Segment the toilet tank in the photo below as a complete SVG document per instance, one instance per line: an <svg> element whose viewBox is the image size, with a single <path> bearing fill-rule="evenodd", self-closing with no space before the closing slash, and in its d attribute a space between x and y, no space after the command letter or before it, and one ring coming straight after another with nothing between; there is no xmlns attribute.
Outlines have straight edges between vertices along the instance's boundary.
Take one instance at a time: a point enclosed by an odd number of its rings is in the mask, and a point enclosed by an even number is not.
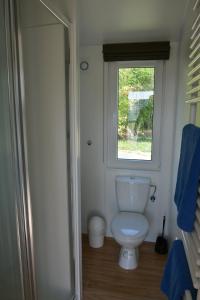
<svg viewBox="0 0 200 300"><path fill-rule="evenodd" d="M124 211L133 212L143 213L149 196L150 182L150 178L145 177L123 176L117 176L116 179L116 195L119 208L120 211Z"/></svg>

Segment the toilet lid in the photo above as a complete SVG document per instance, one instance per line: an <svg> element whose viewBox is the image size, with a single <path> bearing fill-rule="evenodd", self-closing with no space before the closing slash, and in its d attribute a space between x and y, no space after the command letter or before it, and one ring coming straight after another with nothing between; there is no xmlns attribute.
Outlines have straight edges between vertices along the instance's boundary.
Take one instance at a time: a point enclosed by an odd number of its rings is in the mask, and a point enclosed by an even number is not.
<svg viewBox="0 0 200 300"><path fill-rule="evenodd" d="M128 212L122 212L117 215L114 218L112 222L112 231L114 236L117 236L123 238L133 238L135 239L146 235L148 231L149 225L147 220L144 215L138 213Z"/></svg>

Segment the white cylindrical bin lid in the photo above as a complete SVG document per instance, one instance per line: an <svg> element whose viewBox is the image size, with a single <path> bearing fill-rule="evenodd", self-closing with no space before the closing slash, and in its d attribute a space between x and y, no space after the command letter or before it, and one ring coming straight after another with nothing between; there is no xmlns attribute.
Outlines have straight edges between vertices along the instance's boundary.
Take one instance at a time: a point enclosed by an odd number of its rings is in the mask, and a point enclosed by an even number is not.
<svg viewBox="0 0 200 300"><path fill-rule="evenodd" d="M90 218L88 226L89 234L89 243L91 247L96 248L102 247L104 242L105 226L105 222L103 218L98 216L94 216Z"/></svg>

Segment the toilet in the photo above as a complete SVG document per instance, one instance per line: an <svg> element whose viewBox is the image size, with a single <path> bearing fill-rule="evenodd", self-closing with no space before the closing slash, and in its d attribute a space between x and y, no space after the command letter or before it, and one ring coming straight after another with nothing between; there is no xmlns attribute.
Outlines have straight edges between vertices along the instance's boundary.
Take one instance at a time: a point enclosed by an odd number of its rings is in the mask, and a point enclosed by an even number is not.
<svg viewBox="0 0 200 300"><path fill-rule="evenodd" d="M124 269L129 270L137 268L138 264L138 260L139 254L138 246L142 243L147 235L149 229L149 225L148 221L144 215L144 210L148 199L150 186L150 178L143 177L121 176L116 176L116 195L119 211L117 215L112 219L111 229L114 239L121 245L121 249L119 259L119 263L120 267Z"/></svg>

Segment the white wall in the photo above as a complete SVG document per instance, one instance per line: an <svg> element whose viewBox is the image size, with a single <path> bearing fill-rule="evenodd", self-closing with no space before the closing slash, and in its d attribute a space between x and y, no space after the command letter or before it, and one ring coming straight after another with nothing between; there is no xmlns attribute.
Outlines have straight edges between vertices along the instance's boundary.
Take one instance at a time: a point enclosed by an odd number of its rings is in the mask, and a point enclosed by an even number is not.
<svg viewBox="0 0 200 300"><path fill-rule="evenodd" d="M133 175L147 176L151 177L152 183L157 185L156 203L152 203L149 199L145 214L150 222L150 231L147 240L155 241L157 235L161 229L163 215L169 216L169 206L171 202L171 174L173 146L175 117L176 97L177 53L177 44L173 42L171 49L171 56L170 60L166 62L166 80L165 93L163 101L162 129L161 152L161 167L160 171L139 171L107 168L103 158L104 154L103 133L103 73L102 46L91 46L81 47L80 55L81 61L85 60L89 62L89 69L86 71L81 71L81 166L82 172L81 176L82 182L82 222L83 232L87 232L87 223L88 217L96 213L103 216L106 220L107 224L107 235L111 236L110 225L113 217L117 211L117 207L115 193L115 175ZM87 146L87 140L92 139L92 146Z"/></svg>

